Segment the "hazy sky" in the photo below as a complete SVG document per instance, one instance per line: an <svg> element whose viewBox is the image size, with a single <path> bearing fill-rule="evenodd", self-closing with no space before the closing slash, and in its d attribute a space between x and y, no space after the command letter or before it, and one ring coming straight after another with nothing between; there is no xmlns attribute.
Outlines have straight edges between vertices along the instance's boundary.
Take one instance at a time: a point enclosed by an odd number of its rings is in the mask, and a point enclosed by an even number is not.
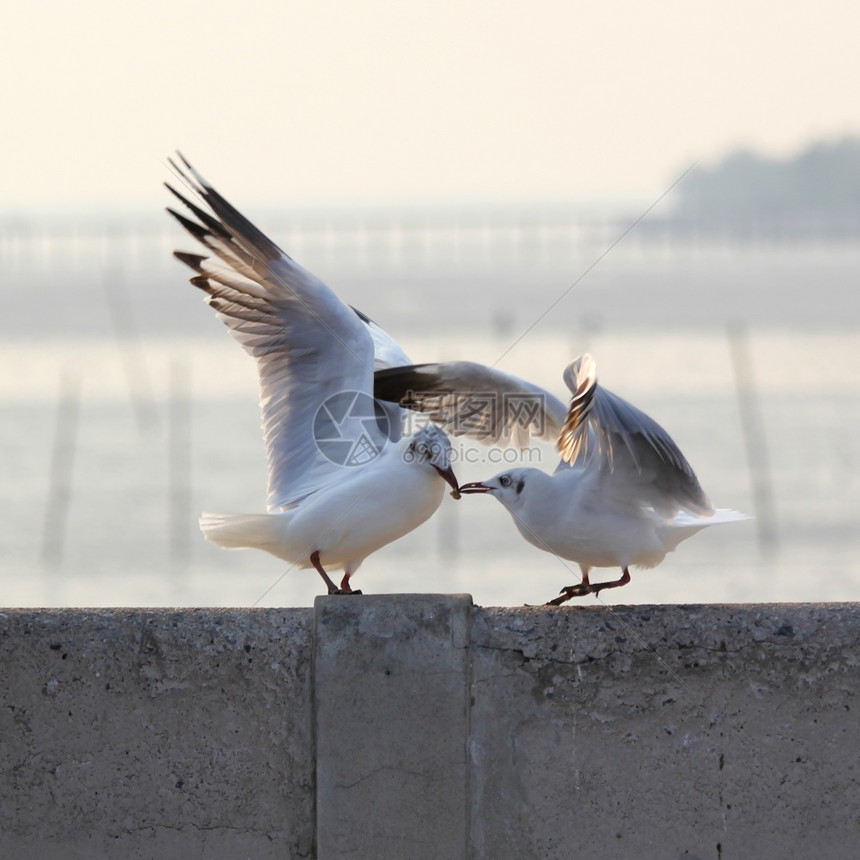
<svg viewBox="0 0 860 860"><path fill-rule="evenodd" d="M467 0L241 0L148 0L142 3L90 0L26 3L6 0L0 13L0 76L5 116L0 141L0 212L101 208L147 209L164 205L165 156L180 147L205 176L241 205L520 200L655 196L696 158L715 159L727 149L743 143L774 154L789 154L812 139L860 132L860 5L854 0L740 0L653 2L546 0L474 2Z"/></svg>

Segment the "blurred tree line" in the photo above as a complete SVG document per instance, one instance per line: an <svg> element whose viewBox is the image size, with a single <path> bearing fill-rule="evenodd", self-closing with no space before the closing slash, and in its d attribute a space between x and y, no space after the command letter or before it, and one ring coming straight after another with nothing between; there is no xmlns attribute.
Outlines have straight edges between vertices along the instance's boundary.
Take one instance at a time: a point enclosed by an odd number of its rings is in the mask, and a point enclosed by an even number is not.
<svg viewBox="0 0 860 860"><path fill-rule="evenodd" d="M860 234L860 138L846 137L838 140L817 142L789 159L774 159L749 150L735 151L714 167L697 169L679 186L675 217L681 221L694 222L701 228L724 228L731 223L734 232L741 230L776 230L793 233L809 232L853 236Z"/></svg>

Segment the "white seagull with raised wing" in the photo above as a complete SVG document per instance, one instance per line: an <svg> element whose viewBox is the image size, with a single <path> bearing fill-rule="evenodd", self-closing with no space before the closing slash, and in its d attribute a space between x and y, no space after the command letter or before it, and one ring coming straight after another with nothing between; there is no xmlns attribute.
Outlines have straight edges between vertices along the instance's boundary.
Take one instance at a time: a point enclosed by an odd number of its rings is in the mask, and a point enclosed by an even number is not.
<svg viewBox="0 0 860 860"><path fill-rule="evenodd" d="M268 514L202 514L199 525L207 539L226 548L259 548L300 568L316 568L330 593L354 593L349 581L367 555L402 536L428 519L442 503L446 481L458 498L457 482L450 464L450 441L438 427L428 424L413 436L402 437L402 409L373 401L373 370L410 361L396 343L368 318L341 302L329 287L291 259L212 188L183 158L184 169L172 164L181 178L212 212L202 210L168 184L168 188L198 220L167 209L214 257L176 251L176 256L196 272L190 283L206 292L207 301L243 348L256 359L261 391L262 420L268 467ZM345 571L339 589L327 574L326 568Z"/></svg>
<svg viewBox="0 0 860 860"><path fill-rule="evenodd" d="M512 468L485 481L461 485L461 493L490 493L506 507L523 537L539 548L579 564L583 581L565 588L549 604L558 605L573 598L629 583L629 566L654 567L683 540L708 526L749 519L736 511L713 508L686 459L666 431L642 411L598 385L594 359L586 353L567 367L563 378L573 395L569 407L544 389L492 368L469 362L454 362L382 369L376 375L376 396L425 413L451 435L466 435L486 443L504 443L513 438L520 447L532 436L556 442L562 458L552 476L535 468ZM592 567L620 567L623 575L615 581L591 583L589 577Z"/></svg>

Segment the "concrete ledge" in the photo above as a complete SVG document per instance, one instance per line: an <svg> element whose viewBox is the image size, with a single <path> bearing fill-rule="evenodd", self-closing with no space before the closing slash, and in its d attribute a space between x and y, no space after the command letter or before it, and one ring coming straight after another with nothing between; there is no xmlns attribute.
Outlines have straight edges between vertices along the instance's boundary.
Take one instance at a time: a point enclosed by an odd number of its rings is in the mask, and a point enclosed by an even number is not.
<svg viewBox="0 0 860 860"><path fill-rule="evenodd" d="M846 858L860 830L860 717L856 695L860 674L860 606L850 605L588 607L555 614L538 609L476 611L472 634L474 703L472 714L472 846L476 857L693 858Z"/></svg>
<svg viewBox="0 0 860 860"><path fill-rule="evenodd" d="M314 648L317 758L317 836L319 857L367 856L407 858L418 857L455 858L465 856L469 835L467 754L469 677L469 621L472 602L469 596L410 595L400 599L373 598L365 600L318 598L315 603L315 644Z"/></svg>
<svg viewBox="0 0 860 860"><path fill-rule="evenodd" d="M0 857L149 857L568 858L851 857L860 827L860 722L855 695L860 686L860 605L665 606L486 609L472 606L468 596L387 595L319 598L313 610L5 610L0 616Z"/></svg>
<svg viewBox="0 0 860 860"><path fill-rule="evenodd" d="M0 772L0 857L76 858L305 857L312 856L314 794L310 670L311 619L309 610L67 611L4 611L0 617Z"/></svg>

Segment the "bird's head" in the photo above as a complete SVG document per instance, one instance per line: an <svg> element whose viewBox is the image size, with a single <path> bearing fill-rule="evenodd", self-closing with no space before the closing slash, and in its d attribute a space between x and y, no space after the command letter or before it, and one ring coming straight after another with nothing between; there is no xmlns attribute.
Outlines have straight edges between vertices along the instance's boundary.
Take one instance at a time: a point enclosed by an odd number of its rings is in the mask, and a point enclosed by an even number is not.
<svg viewBox="0 0 860 860"><path fill-rule="evenodd" d="M409 442L403 456L406 462L415 463L431 467L452 487L452 496L458 500L460 496L457 479L451 467L451 444L446 434L436 425L428 424L415 434Z"/></svg>
<svg viewBox="0 0 860 860"><path fill-rule="evenodd" d="M528 482L528 475L531 470L523 468L516 468L500 473L486 481L474 482L462 485L459 489L462 494L490 494L496 498L508 509L515 509L523 503L524 497L524 491Z"/></svg>

